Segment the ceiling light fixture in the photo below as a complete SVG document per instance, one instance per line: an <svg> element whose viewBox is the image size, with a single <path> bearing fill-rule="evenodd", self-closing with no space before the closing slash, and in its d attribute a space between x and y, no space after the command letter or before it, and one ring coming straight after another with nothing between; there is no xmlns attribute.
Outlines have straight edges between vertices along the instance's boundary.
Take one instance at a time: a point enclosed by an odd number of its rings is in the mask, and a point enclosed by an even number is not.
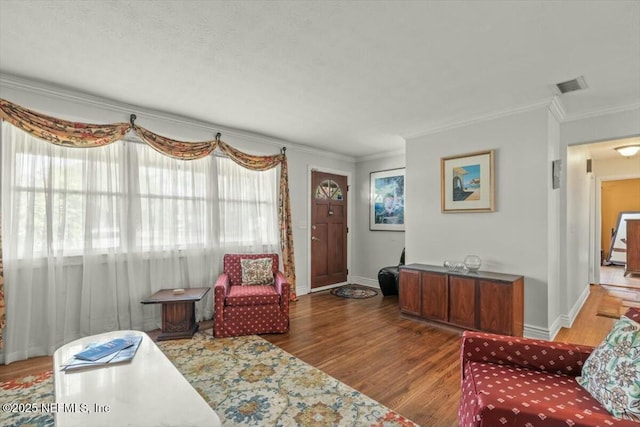
<svg viewBox="0 0 640 427"><path fill-rule="evenodd" d="M618 147L614 149L619 152L622 156L629 157L633 156L639 152L640 150L640 144L633 144L635 145L630 145Z"/></svg>

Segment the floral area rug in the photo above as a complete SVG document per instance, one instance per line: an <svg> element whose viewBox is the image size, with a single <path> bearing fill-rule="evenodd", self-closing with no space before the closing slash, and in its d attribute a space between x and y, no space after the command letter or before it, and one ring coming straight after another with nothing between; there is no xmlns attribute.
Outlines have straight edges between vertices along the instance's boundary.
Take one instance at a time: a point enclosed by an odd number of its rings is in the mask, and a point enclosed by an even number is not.
<svg viewBox="0 0 640 427"><path fill-rule="evenodd" d="M258 336L213 339L210 330L198 332L191 340L162 341L157 344L178 369L218 414L223 426L303 426L307 427L336 426L378 426L382 427L417 426L413 422L330 376L298 359ZM53 378L50 371L35 377L28 377L15 381L0 383L1 393L0 402L54 402ZM15 413L0 411L0 426L53 426L53 416L46 413Z"/></svg>
<svg viewBox="0 0 640 427"><path fill-rule="evenodd" d="M349 298L360 299L369 298L377 295L378 293L376 290L370 287L361 285L353 284L346 285L335 288L330 291L330 294L345 298Z"/></svg>
<svg viewBox="0 0 640 427"><path fill-rule="evenodd" d="M5 382L0 382L0 426L42 427L54 426L53 414L42 407L55 403L53 377L53 371L46 371L34 376L32 375Z"/></svg>
<svg viewBox="0 0 640 427"><path fill-rule="evenodd" d="M219 416L224 426L359 426L416 426L412 422L368 397L344 384L257 336L213 339L210 330L196 334L192 340L166 341L159 343L160 347L194 387L209 403Z"/></svg>

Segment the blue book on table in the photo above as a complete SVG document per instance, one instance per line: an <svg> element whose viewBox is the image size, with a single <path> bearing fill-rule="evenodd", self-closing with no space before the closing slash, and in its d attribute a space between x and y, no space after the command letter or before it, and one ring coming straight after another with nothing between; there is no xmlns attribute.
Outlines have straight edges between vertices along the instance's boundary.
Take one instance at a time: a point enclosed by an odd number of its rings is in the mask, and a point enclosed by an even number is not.
<svg viewBox="0 0 640 427"><path fill-rule="evenodd" d="M143 336L137 335L127 335L122 338L128 341L132 344L131 345L114 353L105 356L95 360L85 360L74 357L60 366L61 370L67 372L88 368L111 365L114 364L131 361L142 341ZM85 351L90 348L94 348L101 344L93 343L88 346Z"/></svg>
<svg viewBox="0 0 640 427"><path fill-rule="evenodd" d="M74 356L75 358L83 360L94 361L96 360L117 352L125 348L129 347L134 343L130 340L117 338L103 344L101 344L96 346L90 347Z"/></svg>

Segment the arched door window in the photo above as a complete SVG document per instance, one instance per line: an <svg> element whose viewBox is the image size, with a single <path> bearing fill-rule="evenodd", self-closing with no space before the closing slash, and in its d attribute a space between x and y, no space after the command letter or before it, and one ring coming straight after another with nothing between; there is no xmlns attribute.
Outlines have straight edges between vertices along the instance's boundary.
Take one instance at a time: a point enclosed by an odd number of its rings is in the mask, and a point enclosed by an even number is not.
<svg viewBox="0 0 640 427"><path fill-rule="evenodd" d="M324 180L316 187L315 194L315 199L325 199L339 201L343 201L343 193L338 183L332 180Z"/></svg>

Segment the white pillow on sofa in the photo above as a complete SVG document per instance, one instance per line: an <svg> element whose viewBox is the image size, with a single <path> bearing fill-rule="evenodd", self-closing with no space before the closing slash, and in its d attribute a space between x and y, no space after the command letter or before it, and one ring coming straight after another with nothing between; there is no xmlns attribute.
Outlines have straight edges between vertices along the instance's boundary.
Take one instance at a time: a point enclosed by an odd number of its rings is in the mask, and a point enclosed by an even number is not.
<svg viewBox="0 0 640 427"><path fill-rule="evenodd" d="M612 329L604 340L591 354L587 359L582 369L582 376L576 378L577 382L583 387L609 411L613 416L639 422L640 418L640 324L626 317L622 316L614 325Z"/></svg>

